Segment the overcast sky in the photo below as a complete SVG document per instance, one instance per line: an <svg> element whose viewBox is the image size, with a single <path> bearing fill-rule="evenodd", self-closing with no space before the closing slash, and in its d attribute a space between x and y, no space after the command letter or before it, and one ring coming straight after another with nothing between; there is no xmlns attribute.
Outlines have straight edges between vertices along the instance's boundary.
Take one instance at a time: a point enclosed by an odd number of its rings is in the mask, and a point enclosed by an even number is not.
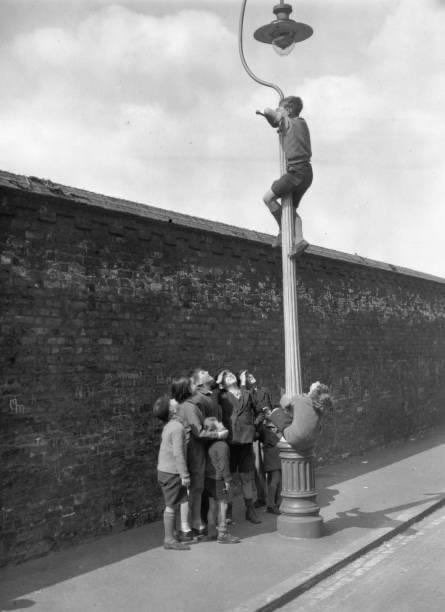
<svg viewBox="0 0 445 612"><path fill-rule="evenodd" d="M275 224L262 203L262 195L279 173L277 134L254 111L278 103L274 91L254 83L243 70L238 54L237 33L241 0L116 0L0 0L0 169L44 178L69 185L274 234ZM253 30L273 19L272 8L279 0L247 0L244 53L254 73L281 86L286 95L300 95L304 101L303 113L312 131L314 182L300 206L306 240L314 244L353 253L445 277L444 237L445 225L445 43L445 0L294 0L292 18L312 25L315 34L286 57L278 57L270 47L252 40Z"/></svg>

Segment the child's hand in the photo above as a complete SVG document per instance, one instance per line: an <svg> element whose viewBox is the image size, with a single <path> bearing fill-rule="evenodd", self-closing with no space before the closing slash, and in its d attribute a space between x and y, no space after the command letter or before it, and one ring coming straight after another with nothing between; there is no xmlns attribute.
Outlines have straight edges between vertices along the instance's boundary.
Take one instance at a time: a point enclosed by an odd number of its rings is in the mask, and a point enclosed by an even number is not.
<svg viewBox="0 0 445 612"><path fill-rule="evenodd" d="M231 488L231 481L226 481L224 484L226 492L229 493Z"/></svg>
<svg viewBox="0 0 445 612"><path fill-rule="evenodd" d="M189 476L181 478L181 481L182 485L188 489L190 487L191 481Z"/></svg>

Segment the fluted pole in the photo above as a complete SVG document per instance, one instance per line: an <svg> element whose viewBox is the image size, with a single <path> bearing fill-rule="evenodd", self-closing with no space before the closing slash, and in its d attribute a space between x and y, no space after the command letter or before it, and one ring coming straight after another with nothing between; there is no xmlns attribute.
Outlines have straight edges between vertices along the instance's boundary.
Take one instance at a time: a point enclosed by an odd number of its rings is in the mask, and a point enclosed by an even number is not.
<svg viewBox="0 0 445 612"><path fill-rule="evenodd" d="M322 536L323 520L319 513L320 509L317 503L317 492L315 487L314 459L312 450L301 454L283 440L279 445L282 470L282 501L280 507L281 514L277 519L277 529L280 535L297 538L316 538ZM302 394L302 384L298 316L297 285L297 259L290 256L293 242L295 219L291 196L282 198L282 267L285 364L285 384L286 394L291 397ZM280 162L281 174L286 173L286 160L280 136Z"/></svg>
<svg viewBox="0 0 445 612"><path fill-rule="evenodd" d="M302 393L301 366L299 340L297 295L296 258L290 256L292 248L294 232L294 213L291 195L282 198L282 269L284 336L285 358L285 389L287 395L291 396ZM281 174L286 173L286 160L282 145L282 139L280 136L280 164Z"/></svg>

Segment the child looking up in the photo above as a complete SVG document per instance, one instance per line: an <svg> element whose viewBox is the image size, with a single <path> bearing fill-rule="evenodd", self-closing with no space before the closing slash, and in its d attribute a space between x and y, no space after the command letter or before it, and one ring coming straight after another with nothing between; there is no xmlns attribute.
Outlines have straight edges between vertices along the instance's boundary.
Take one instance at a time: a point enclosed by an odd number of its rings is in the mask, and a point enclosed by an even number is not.
<svg viewBox="0 0 445 612"><path fill-rule="evenodd" d="M303 106L301 98L293 96L282 99L277 110L266 108L263 114L271 126L277 128L282 137L282 144L287 164L287 172L274 182L262 199L279 225L279 233L274 246L278 246L281 242L281 223L282 207L277 200L291 194L295 217L295 232L293 254L297 256L307 248L308 244L303 238L301 217L297 214L297 209L304 194L311 185L313 178L312 167L310 161L312 156L310 135L308 127L304 119L299 116Z"/></svg>
<svg viewBox="0 0 445 612"><path fill-rule="evenodd" d="M239 538L233 536L228 532L226 519L230 487L232 479L230 469L230 454L229 447L226 441L221 439L210 442L207 452L207 456L204 487L209 498L208 531L207 539L212 539L210 532L214 526L217 531L217 542L223 544L232 544L240 542ZM204 422L204 428L210 432L221 432L225 429L222 423L217 421L216 417L207 417Z"/></svg>
<svg viewBox="0 0 445 612"><path fill-rule="evenodd" d="M153 409L153 414L165 424L162 433L157 466L158 474L158 480L165 500L164 521L164 548L168 550L190 550L189 545L176 541L175 534L176 510L180 504L187 504L187 490L190 485L190 477L186 463L185 432L183 425L176 417L175 402L171 401L166 395L156 400Z"/></svg>

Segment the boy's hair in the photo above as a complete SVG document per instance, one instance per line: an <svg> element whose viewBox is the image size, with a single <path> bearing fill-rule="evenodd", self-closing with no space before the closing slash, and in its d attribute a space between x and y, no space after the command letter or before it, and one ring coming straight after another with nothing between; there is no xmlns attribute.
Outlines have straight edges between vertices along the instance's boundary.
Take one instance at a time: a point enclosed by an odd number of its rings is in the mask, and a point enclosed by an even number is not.
<svg viewBox="0 0 445 612"><path fill-rule="evenodd" d="M189 372L189 377L192 381L192 382L196 384L199 378L199 373L204 369L200 367L197 367L195 368Z"/></svg>
<svg viewBox="0 0 445 612"><path fill-rule="evenodd" d="M173 378L171 386L171 394L174 399L179 403L183 402L193 395L192 391L190 378L185 376L181 376L179 377Z"/></svg>
<svg viewBox="0 0 445 612"><path fill-rule="evenodd" d="M311 385L309 392L309 396L312 398L316 411L320 414L327 410L332 410L334 406L329 392L329 387L319 381L317 381Z"/></svg>
<svg viewBox="0 0 445 612"><path fill-rule="evenodd" d="M165 423L169 420L170 414L170 400L167 395L163 395L157 399L154 403L153 408L153 415Z"/></svg>
<svg viewBox="0 0 445 612"><path fill-rule="evenodd" d="M280 103L280 106L282 106L286 103L292 107L292 114L298 116L301 112L303 108L303 103L301 98L296 96L290 96L283 98Z"/></svg>

